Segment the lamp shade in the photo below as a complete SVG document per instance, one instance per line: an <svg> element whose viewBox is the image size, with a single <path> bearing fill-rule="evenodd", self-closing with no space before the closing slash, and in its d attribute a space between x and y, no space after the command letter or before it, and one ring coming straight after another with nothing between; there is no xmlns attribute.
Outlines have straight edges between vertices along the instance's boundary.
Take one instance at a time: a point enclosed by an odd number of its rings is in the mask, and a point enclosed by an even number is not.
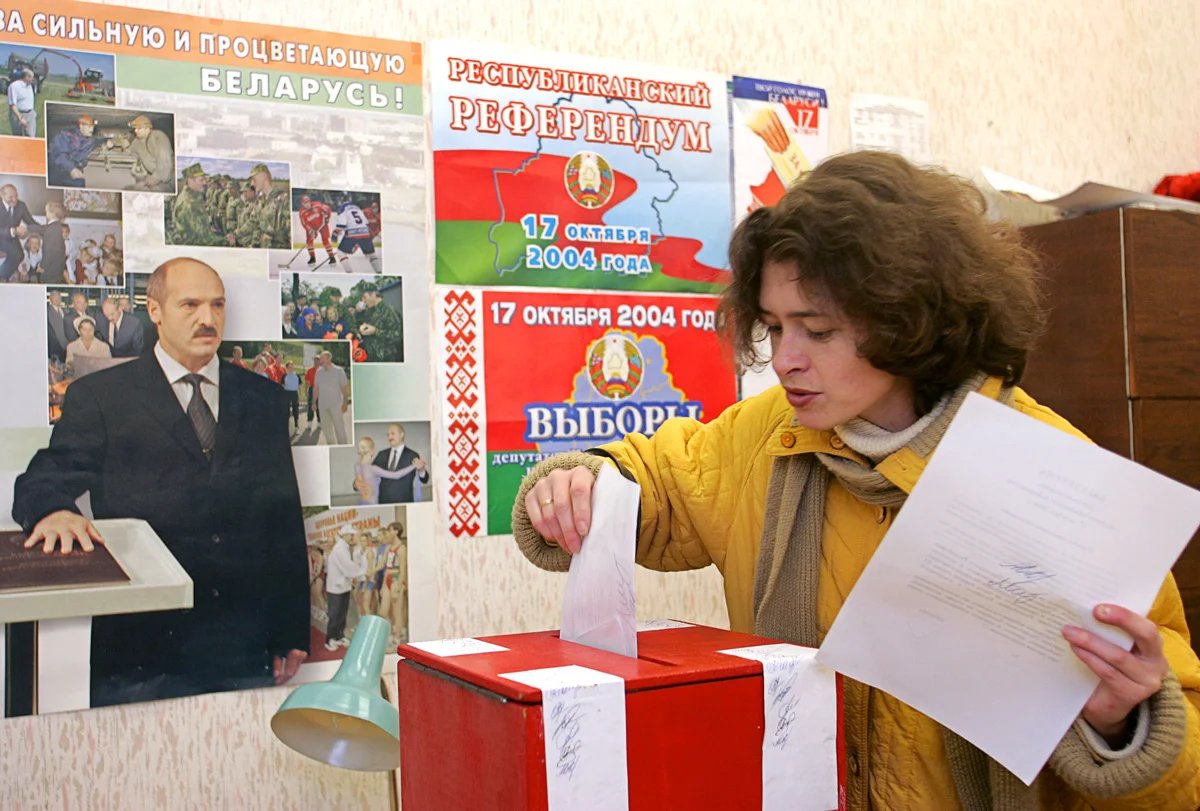
<svg viewBox="0 0 1200 811"><path fill-rule="evenodd" d="M271 722L273 732L284 744L309 757L334 766L363 771L391 770L399 766L399 723L397 709L381 695L380 676L390 629L388 622L381 617L369 615L360 619L343 661L336 674L330 681L302 685L294 690L278 709Z"/></svg>

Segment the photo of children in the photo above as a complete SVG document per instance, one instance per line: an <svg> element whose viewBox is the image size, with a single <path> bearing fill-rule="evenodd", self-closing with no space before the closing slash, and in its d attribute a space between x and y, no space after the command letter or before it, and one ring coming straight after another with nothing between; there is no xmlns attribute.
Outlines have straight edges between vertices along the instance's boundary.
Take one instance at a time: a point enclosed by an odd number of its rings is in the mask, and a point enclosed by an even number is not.
<svg viewBox="0 0 1200 811"><path fill-rule="evenodd" d="M355 425L355 444L353 448L337 448L330 451L331 506L340 506L409 503L431 500L429 449L431 444L429 422L359 423Z"/></svg>
<svg viewBox="0 0 1200 811"><path fill-rule="evenodd" d="M170 113L99 106L50 102L45 105L46 128L47 184L54 187L118 190L175 193L174 115Z"/></svg>
<svg viewBox="0 0 1200 811"><path fill-rule="evenodd" d="M112 192L85 192L48 188L40 177L21 175L0 176L0 252L4 257L0 267L0 282L63 285L100 285L117 286L124 283L124 270L120 195Z"/></svg>
<svg viewBox="0 0 1200 811"><path fill-rule="evenodd" d="M408 640L408 541L406 509L402 507L359 507L348 509L308 508L305 524L309 555L312 632L309 662L341 658L361 618L371 614L383 617L391 626L389 649Z"/></svg>
<svg viewBox="0 0 1200 811"><path fill-rule="evenodd" d="M277 342L237 341L222 343L218 355L222 359L267 378L281 386L287 394L291 445L349 445L351 441L350 426L352 422L350 407L351 379L350 347L347 341L281 341Z"/></svg>
<svg viewBox="0 0 1200 811"><path fill-rule="evenodd" d="M45 136L44 103L62 101L112 105L115 99L114 72L114 57L110 55L0 42L0 62L3 66L3 74L0 78L0 89L6 96L8 114L0 125L0 135L39 138Z"/></svg>
<svg viewBox="0 0 1200 811"><path fill-rule="evenodd" d="M318 340L347 339L351 341L353 362L400 362L404 360L403 311L402 280L398 277L354 277L330 274L305 274L284 272L280 277L282 337Z"/></svg>
<svg viewBox="0 0 1200 811"><path fill-rule="evenodd" d="M171 245L214 246L268 249L288 247L291 243L289 163L279 162L179 155L175 165L179 191L164 207L165 243Z"/></svg>
<svg viewBox="0 0 1200 811"><path fill-rule="evenodd" d="M272 274L282 270L297 270L367 274L382 274L382 251L380 197L378 192L300 188L292 188L291 193L291 237L288 247L296 249L294 253L279 251L272 254Z"/></svg>

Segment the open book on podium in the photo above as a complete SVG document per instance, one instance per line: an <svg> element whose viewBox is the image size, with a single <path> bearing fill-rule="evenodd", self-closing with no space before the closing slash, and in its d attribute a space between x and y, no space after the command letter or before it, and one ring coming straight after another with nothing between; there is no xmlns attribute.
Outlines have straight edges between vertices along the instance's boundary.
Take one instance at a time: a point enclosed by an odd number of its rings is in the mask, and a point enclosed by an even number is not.
<svg viewBox="0 0 1200 811"><path fill-rule="evenodd" d="M190 577L147 523L137 519L107 519L93 522L107 543L91 554L77 552L64 556L56 552L46 556L39 547L23 549L23 535L13 527L0 527L0 624L189 608L193 605L193 585Z"/></svg>

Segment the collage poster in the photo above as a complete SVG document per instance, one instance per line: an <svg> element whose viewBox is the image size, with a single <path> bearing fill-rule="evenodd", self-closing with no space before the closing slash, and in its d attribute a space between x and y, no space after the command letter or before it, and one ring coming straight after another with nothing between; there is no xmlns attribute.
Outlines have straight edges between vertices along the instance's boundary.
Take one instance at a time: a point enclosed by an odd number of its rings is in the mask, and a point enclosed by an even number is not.
<svg viewBox="0 0 1200 811"><path fill-rule="evenodd" d="M67 653L42 645L39 679L55 677L71 697L43 689L39 711L105 705L275 683L275 667L292 668L309 651L300 679L321 659L340 659L363 612L390 619L393 642L409 638L409 549L433 543L429 295L422 49L420 45L59 0L17 1L4 10L0 49L10 113L0 123L0 323L7 337L6 404L0 415L0 518L28 529L76 510L93 517L145 519L193 580L190 610L101 617L60 645ZM345 512L375 509L370 521Z"/></svg>
<svg viewBox="0 0 1200 811"><path fill-rule="evenodd" d="M736 397L733 366L717 347L714 298L728 280L727 249L731 221L728 108L724 76L474 43L437 42L428 49L434 178L435 276L443 464L437 473L448 531L458 537L509 533L509 513L520 479L544 454L589 448L628 430L650 432L669 415L712 418Z"/></svg>

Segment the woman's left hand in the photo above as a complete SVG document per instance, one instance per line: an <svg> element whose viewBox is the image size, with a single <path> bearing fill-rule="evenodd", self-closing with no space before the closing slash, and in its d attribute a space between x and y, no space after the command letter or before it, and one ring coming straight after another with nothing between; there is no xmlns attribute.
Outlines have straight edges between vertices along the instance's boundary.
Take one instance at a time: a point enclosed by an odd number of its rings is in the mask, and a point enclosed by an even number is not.
<svg viewBox="0 0 1200 811"><path fill-rule="evenodd" d="M1138 705L1158 692L1169 670L1157 624L1125 608L1110 604L1099 604L1092 613L1097 621L1122 629L1134 640L1132 650L1128 651L1096 635L1076 626L1065 626L1062 633L1076 656L1100 678L1100 682L1083 708L1082 717L1111 744L1120 744L1126 733L1129 715Z"/></svg>

